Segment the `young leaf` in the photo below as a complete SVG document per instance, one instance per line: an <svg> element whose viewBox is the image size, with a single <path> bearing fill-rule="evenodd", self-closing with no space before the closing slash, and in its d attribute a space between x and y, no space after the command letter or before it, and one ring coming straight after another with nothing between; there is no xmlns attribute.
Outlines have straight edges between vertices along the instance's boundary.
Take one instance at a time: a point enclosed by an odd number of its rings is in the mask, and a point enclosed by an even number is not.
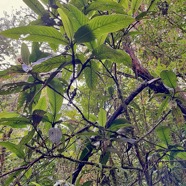
<svg viewBox="0 0 186 186"><path fill-rule="evenodd" d="M0 32L0 34L6 37L8 37L14 39L19 39L23 35L22 39L25 40L37 42L45 42L57 44L62 44L66 45L68 43L66 39L62 36L62 34L55 29L56 28L45 26L38 26L34 25L32 26L25 26L14 28Z"/></svg>
<svg viewBox="0 0 186 186"><path fill-rule="evenodd" d="M164 84L169 87L175 89L177 85L177 79L176 75L173 71L169 70L163 70L160 74L160 76Z"/></svg>
<svg viewBox="0 0 186 186"><path fill-rule="evenodd" d="M170 139L170 127L165 126L161 126L157 128L156 131L157 135L161 142L166 143L164 144L169 145L171 137Z"/></svg>
<svg viewBox="0 0 186 186"><path fill-rule="evenodd" d="M125 15L120 14L116 14L114 15L110 15L98 16L89 21L88 24L81 27L77 30L74 37L77 43L89 42L105 34L109 34L108 33L117 31L130 25L134 20L132 17Z"/></svg>
<svg viewBox="0 0 186 186"><path fill-rule="evenodd" d="M90 61L89 65L85 68L84 73L86 83L89 88L93 90L96 86L97 84L97 76L96 72L97 66L95 61Z"/></svg>
<svg viewBox="0 0 186 186"><path fill-rule="evenodd" d="M98 121L100 126L104 127L107 120L107 112L103 109L102 108L99 110L98 117Z"/></svg>
<svg viewBox="0 0 186 186"><path fill-rule="evenodd" d="M25 156L24 152L23 151L20 147L19 145L14 144L10 142L0 142L0 145L6 148L13 153L17 155L17 157L22 158L22 160Z"/></svg>

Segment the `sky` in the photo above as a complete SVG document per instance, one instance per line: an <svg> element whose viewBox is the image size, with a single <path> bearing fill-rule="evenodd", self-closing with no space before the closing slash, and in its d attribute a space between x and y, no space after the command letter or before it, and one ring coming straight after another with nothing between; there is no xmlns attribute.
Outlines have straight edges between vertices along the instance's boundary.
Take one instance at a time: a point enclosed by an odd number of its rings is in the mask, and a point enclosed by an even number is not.
<svg viewBox="0 0 186 186"><path fill-rule="evenodd" d="M6 11L9 13L12 13L10 12L14 9L20 9L21 5L23 7L27 7L25 3L21 0L0 0L0 17L4 16L3 15L3 12Z"/></svg>

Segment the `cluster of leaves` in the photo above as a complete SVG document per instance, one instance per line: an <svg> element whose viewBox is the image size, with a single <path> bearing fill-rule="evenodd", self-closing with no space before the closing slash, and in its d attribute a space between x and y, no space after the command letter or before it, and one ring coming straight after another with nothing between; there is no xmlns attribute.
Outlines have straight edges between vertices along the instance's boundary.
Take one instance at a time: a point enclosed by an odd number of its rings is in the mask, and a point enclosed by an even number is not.
<svg viewBox="0 0 186 186"><path fill-rule="evenodd" d="M186 156L185 147L185 129L186 101L184 90L179 87L179 83L185 80L185 76L178 67L174 72L171 68L166 69L163 65L167 65L167 54L172 49L168 42L170 35L164 40L166 47L157 42L158 47L165 49L165 56L157 55L158 51L157 47L152 47L147 50L148 57L142 54L142 48L148 47L159 34L156 29L157 21L154 17L169 25L165 15L161 15L157 7L161 0L134 0L130 1L122 0L72 0L65 3L58 0L23 0L37 15L36 19L25 26L21 26L3 31L0 34L4 37L21 40L21 57L18 64L4 70L0 71L0 77L2 81L0 92L2 96L17 95L16 107L10 111L8 107L2 108L0 115L0 122L2 137L1 144L1 169L2 185L53 185L56 179L64 179L77 186L102 185L152 185L157 183L165 185L169 184L178 185L184 183L183 176L180 170L184 169ZM180 40L184 42L183 36L185 32L185 23L174 26L181 31ZM59 161L64 162L64 167L71 165L65 175L59 168ZM41 50L42 43L50 45L52 52ZM8 161L13 159L16 163L15 167L7 167ZM179 61L184 62L184 52L180 48ZM156 69L149 64L156 60L159 65ZM171 55L169 64L175 61L178 57ZM15 82L10 82L13 75L19 77ZM32 41L32 47L27 46L26 41ZM149 31L149 23L153 29L152 35ZM180 81L175 72L179 72ZM161 59L165 59L164 63L160 64ZM150 69L145 69L142 65L143 64ZM55 170L59 174L54 176ZM138 61L140 57L142 64ZM154 70L152 74L148 72Z"/></svg>

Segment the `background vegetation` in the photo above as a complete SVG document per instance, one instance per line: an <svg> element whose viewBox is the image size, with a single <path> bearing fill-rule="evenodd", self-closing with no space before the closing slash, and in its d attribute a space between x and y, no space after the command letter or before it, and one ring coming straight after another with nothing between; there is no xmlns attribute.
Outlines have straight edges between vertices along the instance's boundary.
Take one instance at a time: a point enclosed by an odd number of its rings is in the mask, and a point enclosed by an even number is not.
<svg viewBox="0 0 186 186"><path fill-rule="evenodd" d="M16 11L12 17L1 18L1 27L0 38L1 46L0 58L1 62L0 81L0 97L0 148L0 171L1 185L47 185L53 185L58 180L66 180L62 184L72 184L78 186L101 185L115 186L126 185L173 185L186 185L185 173L186 163L186 130L185 126L186 112L186 55L185 51L186 43L186 2L182 0L169 0L165 1L157 0L71 0L66 2L58 0L23 0L30 9L23 12ZM14 65L4 62L7 55L16 61Z"/></svg>

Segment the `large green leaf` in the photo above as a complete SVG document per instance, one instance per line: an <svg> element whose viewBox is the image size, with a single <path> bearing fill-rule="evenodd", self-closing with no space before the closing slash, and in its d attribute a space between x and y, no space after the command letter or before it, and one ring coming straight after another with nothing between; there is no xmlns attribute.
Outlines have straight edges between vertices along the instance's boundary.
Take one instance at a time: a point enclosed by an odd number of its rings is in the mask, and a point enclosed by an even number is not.
<svg viewBox="0 0 186 186"><path fill-rule="evenodd" d="M127 53L122 50L119 50L113 49L103 44L104 45L101 45L95 49L93 50L92 55L95 58L100 60L105 59L111 60L117 63L121 63L131 67L132 65L131 59Z"/></svg>
<svg viewBox="0 0 186 186"><path fill-rule="evenodd" d="M60 110L62 105L63 99L63 97L57 93L58 92L62 94L63 94L63 87L60 81L56 78L54 78L50 83L50 85L52 88L47 87L47 91L50 107L50 109L53 114L53 119L55 122L58 113ZM55 92L56 89L57 92Z"/></svg>
<svg viewBox="0 0 186 186"><path fill-rule="evenodd" d="M91 3L90 4L88 7L89 8L86 8L85 12L88 13L88 12L97 10L100 11L109 11L117 13L124 13L123 8L120 4L112 0L97 0Z"/></svg>
<svg viewBox="0 0 186 186"><path fill-rule="evenodd" d="M160 141L166 144L167 145L169 145L171 137L170 139L170 127L165 126L161 126L157 128L156 131L158 137Z"/></svg>
<svg viewBox="0 0 186 186"><path fill-rule="evenodd" d="M32 71L35 72L39 73L42 72L47 72L52 70L53 69L58 67L62 64L64 64L64 68L67 65L71 64L70 59L70 58L62 56L55 56L57 57L50 58L44 61L37 65L36 63L33 63L34 67L33 65Z"/></svg>
<svg viewBox="0 0 186 186"><path fill-rule="evenodd" d="M7 126L9 126L13 128L24 128L28 126L30 124L31 124L30 120L24 117L13 117L9 118L0 118L0 125Z"/></svg>
<svg viewBox="0 0 186 186"><path fill-rule="evenodd" d="M109 34L108 33L117 31L130 25L134 20L135 19L131 17L126 15L118 14L114 14L116 15L108 15L98 16L89 21L88 24L83 26L79 28L75 34L75 41L78 43L89 42L105 34Z"/></svg>
<svg viewBox="0 0 186 186"><path fill-rule="evenodd" d="M57 9L59 10L58 11L62 21L65 31L68 37L68 38L72 40L74 33L73 34L73 29L71 21L69 19L67 10L66 12L64 7L63 9L62 7Z"/></svg>
<svg viewBox="0 0 186 186"><path fill-rule="evenodd" d="M0 146L2 146L6 148L13 153L15 153L18 157L23 159L25 156L24 152L23 151L20 147L19 145L14 144L10 142L0 142Z"/></svg>
<svg viewBox="0 0 186 186"><path fill-rule="evenodd" d="M99 111L98 115L98 119L99 125L104 127L106 123L107 119L107 112L103 109L101 108Z"/></svg>
<svg viewBox="0 0 186 186"><path fill-rule="evenodd" d="M97 65L95 61L90 61L88 65L84 70L85 80L88 87L93 90L95 88L97 84L97 76L96 72L97 68Z"/></svg>
<svg viewBox="0 0 186 186"><path fill-rule="evenodd" d="M66 39L62 35L62 34L55 29L56 28L45 26L39 26L33 25L31 26L25 26L14 28L0 32L0 34L6 37L8 37L14 39L18 39L22 37L23 40L27 40L37 42L45 42L57 44L62 44L66 45L68 43Z"/></svg>
<svg viewBox="0 0 186 186"><path fill-rule="evenodd" d="M26 3L24 4L28 4L26 5L31 8L35 13L41 16L46 12L44 8L41 3L37 0L22 0Z"/></svg>
<svg viewBox="0 0 186 186"><path fill-rule="evenodd" d="M75 33L80 27L84 25L88 22L88 18L76 7L70 4L68 4L64 5L65 8L63 10L67 15L72 25L73 29L73 33Z"/></svg>
<svg viewBox="0 0 186 186"><path fill-rule="evenodd" d="M175 89L177 85L177 79L176 75L173 71L169 70L163 70L160 74L160 76L164 84L169 87Z"/></svg>

